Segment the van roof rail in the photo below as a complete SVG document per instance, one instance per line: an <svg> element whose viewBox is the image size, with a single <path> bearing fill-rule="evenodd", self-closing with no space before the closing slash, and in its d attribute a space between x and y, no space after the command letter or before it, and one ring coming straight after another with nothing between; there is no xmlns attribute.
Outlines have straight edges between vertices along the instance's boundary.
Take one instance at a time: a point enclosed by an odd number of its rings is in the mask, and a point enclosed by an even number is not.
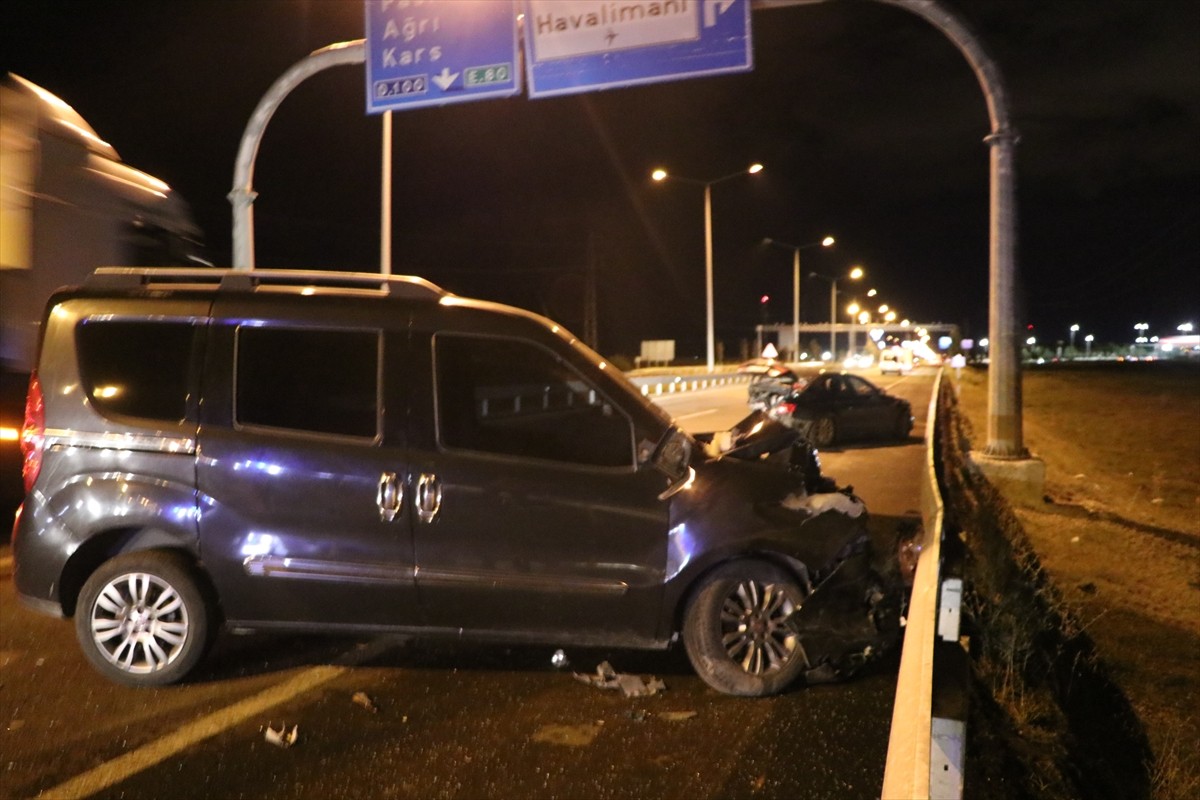
<svg viewBox="0 0 1200 800"><path fill-rule="evenodd" d="M127 289L145 287L174 288L205 288L226 291L254 291L260 288L302 291L315 288L373 290L392 296L413 299L438 300L450 294L426 279L416 276L318 270L234 269L183 267L99 267L84 282L88 288Z"/></svg>

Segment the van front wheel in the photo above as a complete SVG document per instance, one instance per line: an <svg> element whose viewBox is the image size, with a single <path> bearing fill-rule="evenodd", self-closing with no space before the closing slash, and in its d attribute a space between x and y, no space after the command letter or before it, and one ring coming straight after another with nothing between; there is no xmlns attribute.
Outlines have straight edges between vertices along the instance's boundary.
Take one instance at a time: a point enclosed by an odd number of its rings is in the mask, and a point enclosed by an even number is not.
<svg viewBox="0 0 1200 800"><path fill-rule="evenodd" d="M764 696L780 692L793 682L807 666L807 659L798 636L787 624L788 617L801 606L804 595L799 583L785 571L769 563L748 560L729 563L718 568L708 577L689 603L684 615L683 638L689 659L697 673L708 685L724 693L742 696Z"/></svg>
<svg viewBox="0 0 1200 800"><path fill-rule="evenodd" d="M77 637L87 658L97 670L113 681L132 686L154 686L177 682L195 667L207 649L212 614L193 572L184 559L166 552L150 551L123 555L106 562L89 577L81 591L75 617Z"/></svg>

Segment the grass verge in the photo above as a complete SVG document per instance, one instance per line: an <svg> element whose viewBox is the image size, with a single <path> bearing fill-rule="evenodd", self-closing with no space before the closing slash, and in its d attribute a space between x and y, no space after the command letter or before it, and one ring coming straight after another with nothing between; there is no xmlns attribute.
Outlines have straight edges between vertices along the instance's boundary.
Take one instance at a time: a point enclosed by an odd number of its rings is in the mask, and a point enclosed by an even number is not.
<svg viewBox="0 0 1200 800"><path fill-rule="evenodd" d="M942 437L943 472L954 500L948 516L966 540L969 610L976 626L972 649L977 694L968 775L969 796L1186 798L1200 795L1200 755L1196 754L1200 653L1200 368L1153 363L1130 369L1077 369L1026 372L1023 381L1025 444L1047 464L1045 502L1034 508L1010 507L971 466L966 455L986 420L986 372L968 372L951 389Z"/></svg>

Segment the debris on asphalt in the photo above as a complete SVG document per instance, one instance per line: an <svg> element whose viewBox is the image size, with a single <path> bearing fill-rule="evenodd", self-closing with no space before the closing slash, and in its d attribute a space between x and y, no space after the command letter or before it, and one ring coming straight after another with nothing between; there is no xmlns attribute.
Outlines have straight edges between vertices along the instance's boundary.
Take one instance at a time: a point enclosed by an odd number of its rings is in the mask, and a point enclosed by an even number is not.
<svg viewBox="0 0 1200 800"><path fill-rule="evenodd" d="M626 697L651 696L667 689L664 682L655 677L645 680L641 676L617 673L608 661L599 663L595 675L573 673L577 681L603 689L620 689Z"/></svg>
<svg viewBox="0 0 1200 800"><path fill-rule="evenodd" d="M584 723L579 725L570 725L552 724L544 725L532 735L532 741L571 747L581 747L591 745L601 730L601 725Z"/></svg>
<svg viewBox="0 0 1200 800"><path fill-rule="evenodd" d="M354 693L351 699L353 703L362 707L372 713L378 713L379 709L370 696L362 690Z"/></svg>
<svg viewBox="0 0 1200 800"><path fill-rule="evenodd" d="M689 720L697 716L699 712L693 711L665 711L656 713L659 718L669 722L680 722Z"/></svg>
<svg viewBox="0 0 1200 800"><path fill-rule="evenodd" d="M551 657L551 662L554 667L560 669L569 666L569 661L565 653L562 649L557 649Z"/></svg>
<svg viewBox="0 0 1200 800"><path fill-rule="evenodd" d="M267 742L283 749L289 748L297 742L298 738L298 725L293 726L289 732L285 722L279 730L275 730L270 722L264 731L264 737Z"/></svg>

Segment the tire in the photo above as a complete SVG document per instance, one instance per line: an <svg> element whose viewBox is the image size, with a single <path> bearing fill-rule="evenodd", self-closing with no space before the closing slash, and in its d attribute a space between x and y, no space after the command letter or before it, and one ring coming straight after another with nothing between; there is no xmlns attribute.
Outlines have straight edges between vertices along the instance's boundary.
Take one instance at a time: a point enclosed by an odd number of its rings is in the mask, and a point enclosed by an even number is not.
<svg viewBox="0 0 1200 800"><path fill-rule="evenodd" d="M163 551L146 551L119 556L103 564L88 578L81 591L75 617L76 634L85 655L99 672L114 682L137 687L165 685L179 681L195 667L207 651L213 614L193 571L183 558Z"/></svg>
<svg viewBox="0 0 1200 800"><path fill-rule="evenodd" d="M804 593L796 579L776 566L761 561L738 561L721 566L708 576L689 602L684 615L683 640L689 659L700 678L711 687L725 694L754 697L775 694L784 690L808 667L808 660L798 637L787 624L788 616L802 604Z"/></svg>
<svg viewBox="0 0 1200 800"><path fill-rule="evenodd" d="M828 415L822 415L813 420L808 429L808 438L813 445L818 448L830 446L836 438L837 428L834 418Z"/></svg>

